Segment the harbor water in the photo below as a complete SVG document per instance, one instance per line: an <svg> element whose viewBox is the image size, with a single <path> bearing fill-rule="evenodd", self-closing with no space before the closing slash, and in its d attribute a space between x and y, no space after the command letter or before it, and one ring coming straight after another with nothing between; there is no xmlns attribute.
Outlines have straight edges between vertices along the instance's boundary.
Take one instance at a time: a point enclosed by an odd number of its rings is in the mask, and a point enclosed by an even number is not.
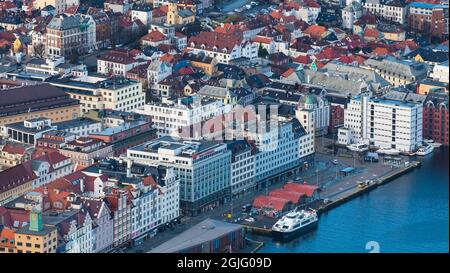
<svg viewBox="0 0 450 273"><path fill-rule="evenodd" d="M348 253L371 252L393 252L410 253L449 252L449 149L444 147L435 149L434 153L419 159L423 162L421 167L346 203L321 215L317 230L304 235L287 243L280 244L267 237L251 237L264 242L264 246L257 252L262 253L275 253L279 252L300 253L326 253L343 252Z"/></svg>

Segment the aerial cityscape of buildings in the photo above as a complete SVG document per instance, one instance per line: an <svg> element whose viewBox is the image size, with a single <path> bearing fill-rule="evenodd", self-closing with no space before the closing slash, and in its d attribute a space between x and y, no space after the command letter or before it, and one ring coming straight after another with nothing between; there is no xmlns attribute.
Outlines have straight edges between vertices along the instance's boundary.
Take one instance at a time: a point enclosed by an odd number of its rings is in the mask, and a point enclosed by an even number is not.
<svg viewBox="0 0 450 273"><path fill-rule="evenodd" d="M430 153L436 148L449 146L449 3L445 0L223 0L0 0L0 253L90 253L130 251L189 253L194 252L248 252L250 246L245 225L258 226L262 230L270 229L280 217L297 206L323 208L334 196L326 175L319 175L320 161L327 156L327 167L336 181L347 178L365 159L384 154L383 162L399 168L413 168L418 161L404 159ZM340 150L354 163L344 164L336 159ZM362 186L353 178L354 189L373 187L370 182ZM244 211L258 216L245 218L234 216ZM182 228L183 232L170 234L171 230Z"/></svg>

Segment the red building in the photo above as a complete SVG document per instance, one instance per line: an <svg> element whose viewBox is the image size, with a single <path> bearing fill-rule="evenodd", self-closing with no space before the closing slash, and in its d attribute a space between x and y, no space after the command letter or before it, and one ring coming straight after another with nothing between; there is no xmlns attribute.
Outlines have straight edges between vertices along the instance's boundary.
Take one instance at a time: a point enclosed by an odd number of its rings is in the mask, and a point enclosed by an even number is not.
<svg viewBox="0 0 450 273"><path fill-rule="evenodd" d="M331 105L331 109L330 114L331 115L329 129L328 131L333 133L337 132L338 128L343 126L344 124L344 109L342 106L338 105Z"/></svg>
<svg viewBox="0 0 450 273"><path fill-rule="evenodd" d="M407 21L411 31L415 31L423 33L430 37L441 39L445 39L448 35L449 29L448 24L449 13L448 15L449 10L448 6L426 3L419 2L415 2L410 4L409 12Z"/></svg>
<svg viewBox="0 0 450 273"><path fill-rule="evenodd" d="M425 101L423 112L423 139L432 139L436 142L441 143L448 146L449 144L449 110L448 112L449 98L448 93L440 92L430 92Z"/></svg>

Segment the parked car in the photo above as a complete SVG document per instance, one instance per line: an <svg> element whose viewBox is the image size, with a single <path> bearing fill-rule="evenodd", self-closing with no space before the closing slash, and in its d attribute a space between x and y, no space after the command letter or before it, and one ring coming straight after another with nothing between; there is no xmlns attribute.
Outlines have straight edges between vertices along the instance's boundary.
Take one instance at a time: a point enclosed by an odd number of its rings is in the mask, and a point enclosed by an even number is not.
<svg viewBox="0 0 450 273"><path fill-rule="evenodd" d="M247 212L251 211L252 207L252 204L249 203L243 206L242 207L242 212Z"/></svg>

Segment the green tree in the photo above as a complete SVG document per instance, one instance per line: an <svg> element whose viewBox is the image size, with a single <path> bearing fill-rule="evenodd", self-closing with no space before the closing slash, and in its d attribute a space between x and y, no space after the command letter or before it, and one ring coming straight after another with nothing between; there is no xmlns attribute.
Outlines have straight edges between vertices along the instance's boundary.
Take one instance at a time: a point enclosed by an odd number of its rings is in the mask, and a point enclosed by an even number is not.
<svg viewBox="0 0 450 273"><path fill-rule="evenodd" d="M269 54L267 50L267 49L262 46L262 42L261 44L260 42L258 52L258 57L266 58Z"/></svg>

